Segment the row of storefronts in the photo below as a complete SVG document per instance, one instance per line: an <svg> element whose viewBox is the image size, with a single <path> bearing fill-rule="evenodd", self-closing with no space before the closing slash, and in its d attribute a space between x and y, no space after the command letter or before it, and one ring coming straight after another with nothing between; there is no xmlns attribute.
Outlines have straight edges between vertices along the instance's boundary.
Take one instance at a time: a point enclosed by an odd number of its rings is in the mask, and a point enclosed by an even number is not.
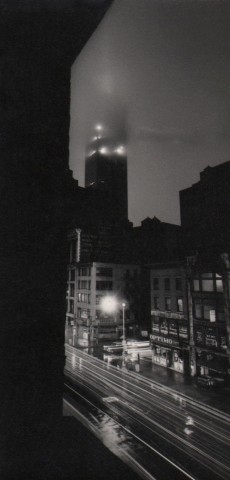
<svg viewBox="0 0 230 480"><path fill-rule="evenodd" d="M230 289L229 262L224 261L220 255L216 262L209 263L202 258L190 258L189 266L185 264L151 265L150 271L151 293L151 333L150 338L153 351L153 363L192 376L209 375L222 379L227 379L230 373L229 364L230 304L229 295ZM160 308L169 304L165 300L170 298L170 311L153 309L157 301ZM182 299L183 311L178 312L178 295Z"/></svg>

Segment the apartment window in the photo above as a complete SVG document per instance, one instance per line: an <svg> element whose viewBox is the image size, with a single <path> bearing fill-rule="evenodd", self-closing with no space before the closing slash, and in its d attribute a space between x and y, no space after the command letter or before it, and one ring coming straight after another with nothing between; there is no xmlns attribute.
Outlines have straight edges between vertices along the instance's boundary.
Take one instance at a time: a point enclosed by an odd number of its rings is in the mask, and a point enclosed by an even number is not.
<svg viewBox="0 0 230 480"><path fill-rule="evenodd" d="M87 280L78 280L78 288L79 290L83 289L87 289L86 290L90 289L91 282Z"/></svg>
<svg viewBox="0 0 230 480"><path fill-rule="evenodd" d="M104 267L97 267L96 270L96 274L97 276L108 277L112 277L113 275L113 273L112 268Z"/></svg>
<svg viewBox="0 0 230 480"><path fill-rule="evenodd" d="M90 276L91 272L91 271L90 267L82 267L78 269L78 275L81 276Z"/></svg>
<svg viewBox="0 0 230 480"><path fill-rule="evenodd" d="M154 296L153 298L153 302L154 308L155 310L159 310L160 308L160 303L159 298L158 296Z"/></svg>
<svg viewBox="0 0 230 480"><path fill-rule="evenodd" d="M222 275L216 274L218 273L205 272L193 279L193 290L195 291L212 292L216 291L217 292L223 292L223 280L221 276Z"/></svg>
<svg viewBox="0 0 230 480"><path fill-rule="evenodd" d="M203 315L205 320L214 321L215 323L216 319L216 306L214 301L212 301L204 299L203 304Z"/></svg>
<svg viewBox="0 0 230 480"><path fill-rule="evenodd" d="M201 277L201 281L202 291L210 292L214 291L214 286L213 277L212 273L203 273Z"/></svg>
<svg viewBox="0 0 230 480"><path fill-rule="evenodd" d="M75 270L70 270L70 279L71 281L75 281Z"/></svg>
<svg viewBox="0 0 230 480"><path fill-rule="evenodd" d="M72 313L73 315L74 311L74 300L70 300L69 303L69 313Z"/></svg>
<svg viewBox="0 0 230 480"><path fill-rule="evenodd" d="M74 297L75 293L75 285L74 284L70 284L70 296L73 297Z"/></svg>
<svg viewBox="0 0 230 480"><path fill-rule="evenodd" d="M175 281L176 285L176 290L178 291L182 291L182 278L180 277L176 277L176 283Z"/></svg>
<svg viewBox="0 0 230 480"><path fill-rule="evenodd" d="M223 281L222 277L218 274L216 272L215 276L216 290L218 292L223 292Z"/></svg>
<svg viewBox="0 0 230 480"><path fill-rule="evenodd" d="M78 293L78 302L81 303L90 303L90 294L80 293Z"/></svg>
<svg viewBox="0 0 230 480"><path fill-rule="evenodd" d="M177 300L177 312L183 312L184 308L183 303L183 299L182 297L178 297Z"/></svg>
<svg viewBox="0 0 230 480"><path fill-rule="evenodd" d="M111 281L96 281L96 290L107 291L111 291L113 288L113 282Z"/></svg>
<svg viewBox="0 0 230 480"><path fill-rule="evenodd" d="M199 319L203 319L210 322L223 321L224 321L224 304L222 299L217 299L219 300L208 298L203 299L199 298L195 298L194 303L194 314L195 318Z"/></svg>
<svg viewBox="0 0 230 480"><path fill-rule="evenodd" d="M159 278L153 278L153 289L155 290L159 290Z"/></svg>
<svg viewBox="0 0 230 480"><path fill-rule="evenodd" d="M164 281L164 289L167 291L171 290L170 289L170 278L165 278Z"/></svg>
<svg viewBox="0 0 230 480"><path fill-rule="evenodd" d="M171 297L165 297L165 310L167 311L171 311Z"/></svg>

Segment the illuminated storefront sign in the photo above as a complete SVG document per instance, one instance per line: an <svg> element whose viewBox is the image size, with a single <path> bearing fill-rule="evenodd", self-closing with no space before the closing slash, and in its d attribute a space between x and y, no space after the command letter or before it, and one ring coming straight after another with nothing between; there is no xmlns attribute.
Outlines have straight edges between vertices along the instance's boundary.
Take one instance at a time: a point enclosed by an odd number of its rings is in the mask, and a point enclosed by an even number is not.
<svg viewBox="0 0 230 480"><path fill-rule="evenodd" d="M184 314L182 313L177 313L164 311L156 310L151 310L151 315L153 316L162 317L166 318L179 319L179 320L184 319Z"/></svg>
<svg viewBox="0 0 230 480"><path fill-rule="evenodd" d="M172 346L179 346L179 342L176 340L169 338L152 334L151 333L150 338L153 342L158 342L164 344L166 344Z"/></svg>

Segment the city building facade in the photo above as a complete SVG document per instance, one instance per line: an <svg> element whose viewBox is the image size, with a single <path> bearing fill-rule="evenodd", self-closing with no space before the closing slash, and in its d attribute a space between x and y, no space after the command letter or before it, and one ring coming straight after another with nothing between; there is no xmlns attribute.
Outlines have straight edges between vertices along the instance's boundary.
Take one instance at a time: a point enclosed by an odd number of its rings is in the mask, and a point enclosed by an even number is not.
<svg viewBox="0 0 230 480"><path fill-rule="evenodd" d="M132 265L106 263L102 262L94 262L86 264L74 262L71 262L68 269L67 307L66 322L67 342L75 345L88 346L101 339L108 339L113 340L121 338L124 333L132 336L137 324L136 309L137 295L139 284L139 267ZM123 313L125 316L125 325L123 325ZM125 330L123 333L123 326Z"/></svg>
<svg viewBox="0 0 230 480"><path fill-rule="evenodd" d="M102 138L98 135L90 145L88 151L85 164L85 187L106 192L107 196L107 203L110 207L111 215L116 216L121 219L128 217L127 181L127 159L124 146L122 146L107 138Z"/></svg>
<svg viewBox="0 0 230 480"><path fill-rule="evenodd" d="M153 363L185 374L189 374L189 325L187 296L186 269L182 263L178 263L153 264L149 266L150 274L151 315L151 331L150 338L153 351L152 358Z"/></svg>
<svg viewBox="0 0 230 480"><path fill-rule="evenodd" d="M218 379L222 379L227 380L229 376L229 359L230 352L229 348L230 332L230 270L229 254L225 253L217 256L214 255L210 256L198 255L187 259L188 285L190 329L191 335L191 366L193 375L209 375Z"/></svg>

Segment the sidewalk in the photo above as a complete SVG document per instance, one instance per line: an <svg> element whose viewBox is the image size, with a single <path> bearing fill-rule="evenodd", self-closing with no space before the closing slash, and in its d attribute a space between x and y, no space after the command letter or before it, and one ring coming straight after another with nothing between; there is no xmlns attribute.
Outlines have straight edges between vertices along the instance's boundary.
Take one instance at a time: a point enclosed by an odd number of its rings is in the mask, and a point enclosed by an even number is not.
<svg viewBox="0 0 230 480"><path fill-rule="evenodd" d="M165 368L157 365L152 364L151 359L140 359L140 373L137 375L141 375L156 382L166 386L180 393L190 397L198 401L220 410L226 413L230 414L230 404L229 400L230 394L230 388L228 387L221 388L217 390L205 387L197 386L195 380L184 378L183 374Z"/></svg>

